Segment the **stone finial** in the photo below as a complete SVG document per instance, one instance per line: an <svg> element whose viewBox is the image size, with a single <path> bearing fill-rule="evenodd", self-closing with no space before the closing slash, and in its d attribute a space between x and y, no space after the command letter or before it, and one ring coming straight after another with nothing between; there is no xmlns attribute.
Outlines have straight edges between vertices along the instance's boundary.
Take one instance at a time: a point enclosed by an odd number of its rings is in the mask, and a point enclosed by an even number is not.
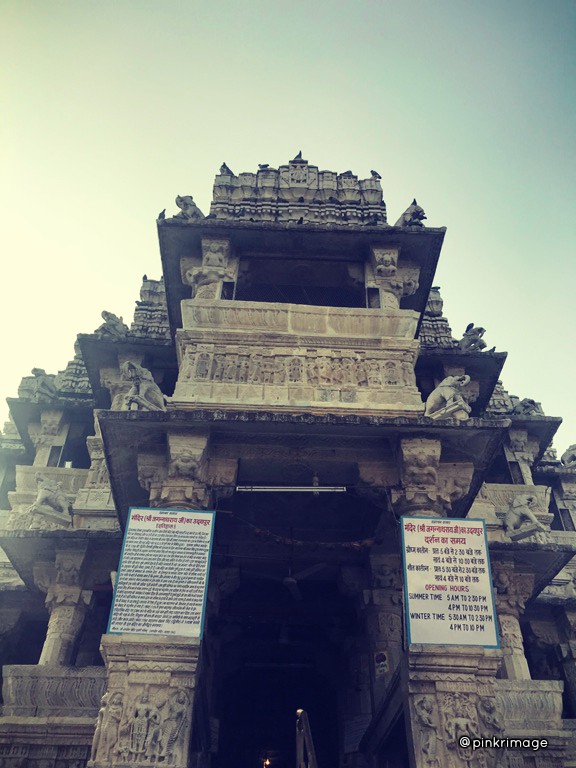
<svg viewBox="0 0 576 768"><path fill-rule="evenodd" d="M404 212L395 224L396 227L409 228L407 227L421 228L424 226L422 222L427 218L424 211L417 203L416 199L413 199L412 203Z"/></svg>
<svg viewBox="0 0 576 768"><path fill-rule="evenodd" d="M429 396L426 401L425 415L433 419L450 418L455 418L459 420L463 420L468 418L471 411L470 407L464 398L461 391L463 388L470 384L470 376L466 375L449 376L442 380Z"/></svg>

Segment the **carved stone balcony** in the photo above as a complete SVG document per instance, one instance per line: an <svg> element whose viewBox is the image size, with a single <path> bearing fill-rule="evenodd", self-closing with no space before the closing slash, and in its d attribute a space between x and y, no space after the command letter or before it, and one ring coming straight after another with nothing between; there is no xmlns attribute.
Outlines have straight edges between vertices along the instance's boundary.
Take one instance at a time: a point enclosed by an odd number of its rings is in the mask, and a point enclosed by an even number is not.
<svg viewBox="0 0 576 768"><path fill-rule="evenodd" d="M102 696L105 690L106 674L104 667L93 667L75 668L33 665L10 665L3 667L3 716L40 717L51 716L70 717L96 717Z"/></svg>
<svg viewBox="0 0 576 768"><path fill-rule="evenodd" d="M214 301L194 299L182 302L183 329L178 332L180 374L172 404L179 409L189 404L231 405L306 408L386 413L392 416L422 413L424 408L415 380L414 366L419 347L415 337L419 314L410 310L381 310L236 301Z"/></svg>

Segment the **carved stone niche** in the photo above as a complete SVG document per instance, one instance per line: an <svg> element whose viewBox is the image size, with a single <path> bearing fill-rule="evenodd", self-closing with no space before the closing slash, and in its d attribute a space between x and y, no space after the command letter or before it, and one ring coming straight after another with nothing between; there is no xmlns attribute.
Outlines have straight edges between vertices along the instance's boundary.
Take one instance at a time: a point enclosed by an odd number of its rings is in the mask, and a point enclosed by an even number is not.
<svg viewBox="0 0 576 768"><path fill-rule="evenodd" d="M55 530L72 527L73 520L72 516L74 501L79 490L85 483L89 470L72 468L16 466L16 491L10 492L8 496L12 511L7 523L7 528L19 530Z"/></svg>

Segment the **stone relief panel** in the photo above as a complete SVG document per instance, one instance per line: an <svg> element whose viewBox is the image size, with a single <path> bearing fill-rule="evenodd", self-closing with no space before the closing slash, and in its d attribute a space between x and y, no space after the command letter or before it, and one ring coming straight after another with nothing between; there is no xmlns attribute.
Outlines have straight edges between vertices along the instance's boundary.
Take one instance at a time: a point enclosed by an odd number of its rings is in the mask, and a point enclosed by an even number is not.
<svg viewBox="0 0 576 768"><path fill-rule="evenodd" d="M235 346L208 344L186 344L181 357L180 374L173 401L196 402L225 402L307 404L313 403L345 406L355 403L368 407L421 412L423 407L414 374L414 350L371 351L351 349L315 349L307 348Z"/></svg>

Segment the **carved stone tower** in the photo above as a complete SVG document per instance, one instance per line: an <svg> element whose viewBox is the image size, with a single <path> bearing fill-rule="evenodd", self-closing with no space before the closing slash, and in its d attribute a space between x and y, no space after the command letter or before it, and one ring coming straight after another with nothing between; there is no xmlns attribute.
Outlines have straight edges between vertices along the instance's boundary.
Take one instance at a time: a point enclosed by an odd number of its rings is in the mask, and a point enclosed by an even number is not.
<svg viewBox="0 0 576 768"><path fill-rule="evenodd" d="M510 397L498 380L507 354L486 349L483 329L469 325L459 342L453 338L433 281L445 230L425 226L426 216L415 200L392 227L388 222L378 173L367 179L317 169L299 154L286 165L235 175L224 163L215 179L211 212L205 218L189 195L176 198L180 214L158 220L163 279L144 280L132 327L108 311L94 334L80 334L74 361L57 377L35 369L10 404L13 421L2 436L0 489L9 504L0 541L7 555L0 609L4 621L4 717L0 718L0 754L7 768L126 768L207 766L293 768L295 710L307 710L320 767L419 768L571 766L572 721L576 718L576 592L574 587L576 451L558 461L548 448L560 419L545 416L536 402ZM105 634L113 583L129 507L217 510L203 641L177 637ZM399 516L485 519L489 536L502 649L408 644L405 633ZM547 738L546 752L531 747L466 749L460 737ZM43 625L43 643L22 643L25 632Z"/></svg>

